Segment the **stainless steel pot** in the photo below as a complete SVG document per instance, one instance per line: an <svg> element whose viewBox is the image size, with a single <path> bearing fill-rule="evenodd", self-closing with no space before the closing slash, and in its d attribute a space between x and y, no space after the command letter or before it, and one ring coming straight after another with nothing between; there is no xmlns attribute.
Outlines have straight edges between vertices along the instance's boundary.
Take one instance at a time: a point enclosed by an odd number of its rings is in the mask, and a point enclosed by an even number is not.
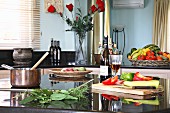
<svg viewBox="0 0 170 113"><path fill-rule="evenodd" d="M17 68L10 70L10 80L12 87L28 87L26 88L34 87L38 87L40 86L41 78L41 70L39 69L30 70L30 68Z"/></svg>

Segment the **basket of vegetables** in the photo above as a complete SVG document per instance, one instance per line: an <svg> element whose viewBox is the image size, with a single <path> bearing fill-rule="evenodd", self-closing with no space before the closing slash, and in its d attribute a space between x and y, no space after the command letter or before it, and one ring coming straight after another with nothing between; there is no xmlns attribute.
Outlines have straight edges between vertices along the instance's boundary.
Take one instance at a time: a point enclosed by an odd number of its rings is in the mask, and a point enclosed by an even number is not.
<svg viewBox="0 0 170 113"><path fill-rule="evenodd" d="M154 44L149 44L147 45L142 48L136 49L137 48L133 48L132 47L131 52L128 53L127 56L130 62L132 62L132 65L143 66L165 66L169 65L170 57L170 53L166 52L162 52L158 46Z"/></svg>

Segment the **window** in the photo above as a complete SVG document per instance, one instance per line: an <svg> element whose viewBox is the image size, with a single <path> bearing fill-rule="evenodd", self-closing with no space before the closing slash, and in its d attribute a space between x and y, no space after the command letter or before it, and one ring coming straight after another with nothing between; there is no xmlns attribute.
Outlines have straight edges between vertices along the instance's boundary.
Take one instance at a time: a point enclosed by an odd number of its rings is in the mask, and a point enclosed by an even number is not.
<svg viewBox="0 0 170 113"><path fill-rule="evenodd" d="M30 47L34 49L39 49L40 43L40 0L0 0L0 49L8 49Z"/></svg>

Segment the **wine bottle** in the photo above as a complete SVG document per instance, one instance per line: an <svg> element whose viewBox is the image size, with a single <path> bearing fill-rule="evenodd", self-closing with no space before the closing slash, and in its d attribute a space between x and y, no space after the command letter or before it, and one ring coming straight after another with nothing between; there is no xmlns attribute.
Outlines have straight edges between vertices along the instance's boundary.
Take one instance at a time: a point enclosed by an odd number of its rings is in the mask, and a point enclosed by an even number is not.
<svg viewBox="0 0 170 113"><path fill-rule="evenodd" d="M57 62L60 63L61 61L61 52L60 41L57 41Z"/></svg>
<svg viewBox="0 0 170 113"><path fill-rule="evenodd" d="M52 37L51 39L51 43L49 51L50 53L50 58L52 65L54 61L53 55L54 53L54 48L53 44L54 46L53 39Z"/></svg>
<svg viewBox="0 0 170 113"><path fill-rule="evenodd" d="M57 41L55 39L54 43L53 52L53 57L54 63L55 65L58 61L58 54Z"/></svg>
<svg viewBox="0 0 170 113"><path fill-rule="evenodd" d="M110 75L111 71L111 68L109 66L109 56L108 41L108 37L105 37L104 40L103 45L104 43L104 51L103 52L101 61L100 66L100 80L101 82L106 79L112 76Z"/></svg>

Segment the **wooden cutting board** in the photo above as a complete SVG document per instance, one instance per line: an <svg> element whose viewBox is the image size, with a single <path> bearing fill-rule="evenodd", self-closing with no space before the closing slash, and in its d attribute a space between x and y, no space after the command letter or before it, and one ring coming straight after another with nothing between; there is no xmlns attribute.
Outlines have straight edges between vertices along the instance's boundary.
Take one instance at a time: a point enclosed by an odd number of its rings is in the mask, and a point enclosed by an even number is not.
<svg viewBox="0 0 170 113"><path fill-rule="evenodd" d="M104 93L108 91L111 92L115 92L124 93L138 95L150 95L164 91L161 89L135 89L127 88L126 86L124 87L121 86L121 87L117 85L105 85L101 83L97 83L99 84L92 84L92 90L102 91L100 92L103 93Z"/></svg>

